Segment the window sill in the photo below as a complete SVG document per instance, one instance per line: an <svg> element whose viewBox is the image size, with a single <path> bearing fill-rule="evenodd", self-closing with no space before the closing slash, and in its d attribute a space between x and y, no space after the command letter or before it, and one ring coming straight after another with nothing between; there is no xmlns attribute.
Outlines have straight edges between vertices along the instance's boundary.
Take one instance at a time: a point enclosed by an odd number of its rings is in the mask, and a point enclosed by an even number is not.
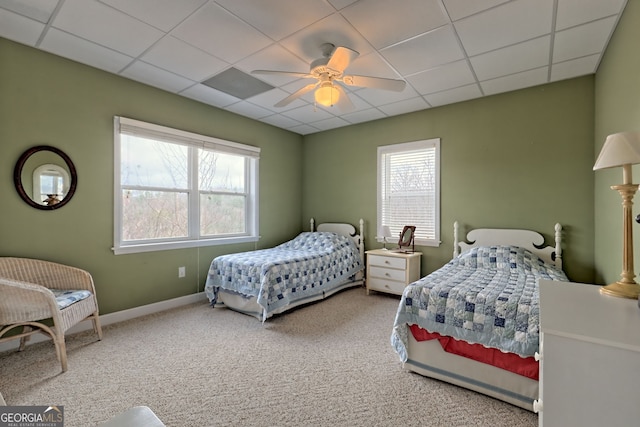
<svg viewBox="0 0 640 427"><path fill-rule="evenodd" d="M259 240L259 236L236 236L236 237L208 239L154 243L136 244L130 244L114 247L112 249L115 255L139 253L158 251L190 248L199 247L225 245L230 244L255 242Z"/></svg>

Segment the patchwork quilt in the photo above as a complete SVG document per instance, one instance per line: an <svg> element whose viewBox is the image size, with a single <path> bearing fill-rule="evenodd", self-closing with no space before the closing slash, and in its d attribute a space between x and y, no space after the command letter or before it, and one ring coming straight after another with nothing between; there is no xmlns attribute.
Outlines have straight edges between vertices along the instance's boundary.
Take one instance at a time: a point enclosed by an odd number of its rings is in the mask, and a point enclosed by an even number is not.
<svg viewBox="0 0 640 427"><path fill-rule="evenodd" d="M293 302L321 294L347 282L359 271L364 270L358 248L353 239L330 232L303 232L294 239L273 248L220 256L215 258L211 264L205 286L205 292L212 305L216 304L218 291L222 289L233 291L249 297L253 296L263 309L263 319L267 318L272 311L288 305Z"/></svg>
<svg viewBox="0 0 640 427"><path fill-rule="evenodd" d="M404 363L407 359L408 325L415 324L431 332L435 332L458 339L517 354L523 357L533 356L538 349L539 337L539 296L538 279L568 281L565 272L547 263L526 249L514 246L475 247L456 257L443 267L408 286L403 293L396 316L390 342Z"/></svg>

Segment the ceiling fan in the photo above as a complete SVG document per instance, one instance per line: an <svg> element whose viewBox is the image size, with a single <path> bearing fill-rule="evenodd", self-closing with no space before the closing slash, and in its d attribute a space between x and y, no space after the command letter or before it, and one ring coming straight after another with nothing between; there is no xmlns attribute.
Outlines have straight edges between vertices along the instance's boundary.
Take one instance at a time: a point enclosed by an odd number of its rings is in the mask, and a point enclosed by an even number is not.
<svg viewBox="0 0 640 427"><path fill-rule="evenodd" d="M336 47L330 43L326 43L321 46L323 57L311 62L309 73L268 70L253 70L252 74L274 74L285 75L303 78L316 78L316 82L303 87L274 105L276 107L283 107L305 94L317 88L315 92L315 99L317 103L326 106L337 105L343 113L354 109L353 104L342 87L339 83L349 86L372 88L401 92L405 87L406 81L369 76L351 75L343 75L346 69L359 53L349 48L340 46Z"/></svg>

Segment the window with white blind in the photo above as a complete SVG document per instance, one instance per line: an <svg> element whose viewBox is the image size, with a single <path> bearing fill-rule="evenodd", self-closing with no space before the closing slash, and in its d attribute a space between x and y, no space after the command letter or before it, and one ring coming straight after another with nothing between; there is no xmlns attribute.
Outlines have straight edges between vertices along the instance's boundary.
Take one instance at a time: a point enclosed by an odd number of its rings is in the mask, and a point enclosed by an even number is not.
<svg viewBox="0 0 640 427"><path fill-rule="evenodd" d="M440 242L439 204L440 194L439 170L440 138L430 139L378 147L377 211L377 231L383 226L388 226L392 235L386 242L394 243L398 241L399 236L406 224L416 226L415 235L415 244L425 246L438 246ZM383 236L377 236L377 241L384 241Z"/></svg>
<svg viewBox="0 0 640 427"><path fill-rule="evenodd" d="M115 181L114 252L118 254L258 241L258 176L259 148L122 117L114 117L114 177Z"/></svg>

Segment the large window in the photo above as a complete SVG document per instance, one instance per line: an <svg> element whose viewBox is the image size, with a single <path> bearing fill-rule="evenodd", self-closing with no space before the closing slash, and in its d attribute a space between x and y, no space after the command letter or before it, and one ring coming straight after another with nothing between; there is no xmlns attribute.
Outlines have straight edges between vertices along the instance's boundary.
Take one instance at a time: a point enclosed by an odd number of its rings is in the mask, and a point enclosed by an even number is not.
<svg viewBox="0 0 640 427"><path fill-rule="evenodd" d="M387 241L395 243L405 225L416 225L415 236L415 244L425 246L436 246L440 245L439 196L439 174L440 138L424 140L378 147L378 172L377 229L380 230L382 225L390 227L391 237ZM383 240L382 236L378 236L379 241Z"/></svg>
<svg viewBox="0 0 640 427"><path fill-rule="evenodd" d="M118 254L252 241L258 240L258 176L259 148L182 131L122 117L114 117L115 137L115 209L114 252Z"/></svg>

